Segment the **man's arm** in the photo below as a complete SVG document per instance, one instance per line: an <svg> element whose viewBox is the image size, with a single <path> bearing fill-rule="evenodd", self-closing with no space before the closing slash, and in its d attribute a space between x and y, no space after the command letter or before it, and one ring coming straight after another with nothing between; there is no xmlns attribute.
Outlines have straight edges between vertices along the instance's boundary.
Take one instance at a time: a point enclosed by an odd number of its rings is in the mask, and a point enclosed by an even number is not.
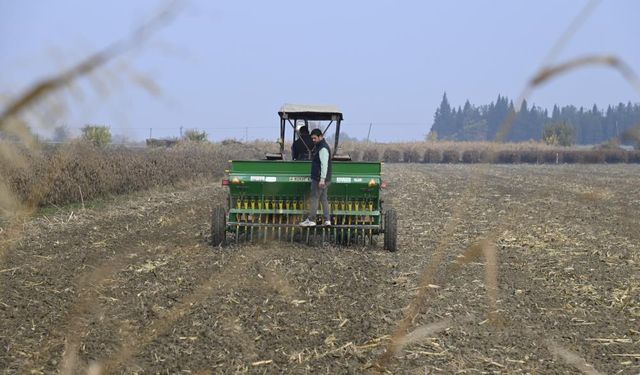
<svg viewBox="0 0 640 375"><path fill-rule="evenodd" d="M321 172L320 181L324 181L326 178L327 173L328 169L329 157L329 153L327 149L326 148L322 148L319 152L319 156L321 164Z"/></svg>

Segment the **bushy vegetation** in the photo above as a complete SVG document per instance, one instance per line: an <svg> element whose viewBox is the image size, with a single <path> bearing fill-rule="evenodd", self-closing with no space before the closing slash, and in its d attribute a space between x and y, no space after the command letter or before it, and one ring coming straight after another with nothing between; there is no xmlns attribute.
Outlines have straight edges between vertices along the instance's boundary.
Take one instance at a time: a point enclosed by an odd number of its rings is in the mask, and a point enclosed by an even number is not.
<svg viewBox="0 0 640 375"><path fill-rule="evenodd" d="M365 161L379 161L380 159L378 150L374 148L368 148L363 151L363 155L362 160Z"/></svg>
<svg viewBox="0 0 640 375"><path fill-rule="evenodd" d="M11 145L1 145L14 148L12 153L16 163L0 163L0 174L12 192L23 202L34 201L41 205L62 204L95 198L112 194L127 193L175 183L186 180L221 176L227 165L229 159L254 159L263 157L262 149L268 148L265 144L224 146L219 144L185 142L170 148L147 148L101 147L85 142L75 142L63 146L47 148L35 151Z"/></svg>
<svg viewBox="0 0 640 375"><path fill-rule="evenodd" d="M639 123L635 125L635 126L624 131L622 135L621 136L621 140L623 141L634 145L636 149L640 150L640 120Z"/></svg>
<svg viewBox="0 0 640 375"><path fill-rule="evenodd" d="M460 160L460 156L458 150L452 149L448 149L443 151L442 156L442 163L458 163Z"/></svg>
<svg viewBox="0 0 640 375"><path fill-rule="evenodd" d="M440 163L442 159L442 154L440 150L433 148L429 147L425 149L423 156L423 162L426 163Z"/></svg>
<svg viewBox="0 0 640 375"><path fill-rule="evenodd" d="M195 129L187 129L183 135L183 139L188 141L195 142L202 142L206 141L208 136L206 132L204 131L199 131Z"/></svg>
<svg viewBox="0 0 640 375"><path fill-rule="evenodd" d="M92 142L77 141L69 144L41 149L36 151L27 149L12 143L1 144L7 153L14 155L14 161L0 164L0 175L9 188L23 201L31 200L41 205L62 204L79 201L81 197L86 200L112 194L122 194L192 179L221 177L229 159L263 159L265 152L275 152L278 145L261 141L245 144L236 141L219 143L199 142L178 142L170 148L162 147L133 148L106 146ZM541 164L574 163L640 163L640 151L628 151L613 145L598 148L584 149L551 146L540 143L437 142L392 143L386 144L348 141L342 144L340 152L350 153L352 160L421 163L518 163Z"/></svg>
<svg viewBox="0 0 640 375"><path fill-rule="evenodd" d="M97 147L104 147L110 143L112 138L111 132L109 127L105 126L97 125L86 125L81 129L82 135L82 139L86 142L90 143Z"/></svg>
<svg viewBox="0 0 640 375"><path fill-rule="evenodd" d="M406 148L403 152L403 161L409 163L413 163L420 162L420 154L415 148L409 147L410 148Z"/></svg>
<svg viewBox="0 0 640 375"><path fill-rule="evenodd" d="M464 150L462 154L462 162L465 163L477 163L481 161L481 155L480 151L476 150Z"/></svg>
<svg viewBox="0 0 640 375"><path fill-rule="evenodd" d="M341 149L352 155L352 160L375 161L414 163L494 163L515 164L519 163L532 164L591 163L635 163L634 151L628 151L613 143L591 148L566 147L558 145L550 145L539 142L506 143L484 142L459 142L441 141L435 142L428 141L424 142L388 143L346 142L341 145Z"/></svg>
<svg viewBox="0 0 640 375"><path fill-rule="evenodd" d="M401 154L399 150L395 148L386 148L383 153L383 161L387 162L396 163L401 161Z"/></svg>
<svg viewBox="0 0 640 375"><path fill-rule="evenodd" d="M543 129L542 138L545 143L549 145L570 146L574 143L574 138L575 134L574 128L566 123L550 123L545 125Z"/></svg>

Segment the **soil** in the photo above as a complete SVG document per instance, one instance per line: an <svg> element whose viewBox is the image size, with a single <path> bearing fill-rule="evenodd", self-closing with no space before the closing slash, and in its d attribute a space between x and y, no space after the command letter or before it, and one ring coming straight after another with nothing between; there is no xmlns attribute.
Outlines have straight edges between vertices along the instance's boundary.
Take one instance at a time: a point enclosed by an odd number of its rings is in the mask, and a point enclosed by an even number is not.
<svg viewBox="0 0 640 375"><path fill-rule="evenodd" d="M640 366L640 165L557 166L493 165L384 165L389 184L384 200L398 211L398 252L390 253L382 249L382 239L375 247L290 244L286 243L242 244L213 249L208 243L209 215L214 204L224 201L225 189L218 183L194 183L180 188L157 190L121 197L97 208L69 208L29 219L0 262L0 367L3 373L171 373L360 373L386 371L393 373L604 373L638 374ZM390 357L383 356L405 315L417 307L409 328L412 333L394 341L398 350Z"/></svg>

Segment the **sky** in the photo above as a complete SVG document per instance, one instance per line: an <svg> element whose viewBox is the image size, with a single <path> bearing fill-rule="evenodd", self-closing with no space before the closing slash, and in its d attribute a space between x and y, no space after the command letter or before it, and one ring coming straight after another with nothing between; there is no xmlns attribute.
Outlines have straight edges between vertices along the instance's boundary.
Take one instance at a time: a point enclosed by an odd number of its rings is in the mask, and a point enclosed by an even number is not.
<svg viewBox="0 0 640 375"><path fill-rule="evenodd" d="M559 38L588 2L572 0L364 1L222 1L188 0L180 3L174 18L145 41L57 97L64 99L65 115L47 114L31 127L67 126L77 132L85 124L107 124L113 132L135 140L179 136L181 128L205 130L213 141L229 138L277 140L278 110L283 103L339 105L344 114L343 131L354 137L365 138L371 123L371 138L380 141L423 140L445 91L452 106L462 106L467 99L476 106L490 103L500 94L516 100ZM0 107L39 80L51 76L132 33L167 4L160 1L0 0ZM616 55L640 74L640 50L638 46L640 2L633 0L612 0L599 3L551 64L594 53ZM615 70L598 66L578 69L558 77L534 90L527 101L549 109L555 104L603 108L619 102L640 102L640 95ZM158 87L153 90L145 89L140 80Z"/></svg>

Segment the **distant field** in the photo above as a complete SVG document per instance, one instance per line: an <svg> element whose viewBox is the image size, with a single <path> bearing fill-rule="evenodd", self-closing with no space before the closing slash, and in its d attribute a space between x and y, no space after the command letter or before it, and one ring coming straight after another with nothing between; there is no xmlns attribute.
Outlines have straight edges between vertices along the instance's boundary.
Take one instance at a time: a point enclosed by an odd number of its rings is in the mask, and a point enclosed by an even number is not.
<svg viewBox="0 0 640 375"><path fill-rule="evenodd" d="M391 143L371 144L363 142L347 142L341 146L343 152L349 153L354 160L382 160L386 162L433 163L486 163L509 164L557 164L640 163L640 150L627 150L616 146L604 147L556 147L534 142L514 143L468 142L453 142L443 141L436 142Z"/></svg>
<svg viewBox="0 0 640 375"><path fill-rule="evenodd" d="M118 194L132 192L194 179L216 177L222 175L229 159L261 159L266 152L274 152L279 149L275 142L256 141L246 144L235 142L211 143L187 143L172 147L129 148L121 146L98 148L78 142L32 151L6 143L2 144L9 161L0 165L0 176L13 196L8 199L20 202L30 201L41 206L66 204ZM345 142L338 153L348 153L353 160L382 161L389 163L424 163L455 164L459 163L542 164L640 163L640 151L630 151L617 148L602 149L566 148L552 147L537 143L498 144L483 142L428 142L373 144L362 142ZM287 144L285 152L290 152Z"/></svg>
<svg viewBox="0 0 640 375"><path fill-rule="evenodd" d="M316 246L274 243L212 248L207 244L210 208L225 197L220 183L198 183L182 189L168 188L120 197L100 209L62 211L28 220L13 249L6 253L0 274L1 295L0 314L0 360L6 373L52 373L62 368L81 368L93 363L117 373L362 373L373 369L418 290L420 277L441 247L445 255L414 325L438 324L438 328L406 345L385 367L393 373L577 373L563 358L569 353L602 373L637 374L640 370L638 355L640 307L640 233L637 219L640 215L640 165L496 165L384 164L385 176L391 182L384 198L399 211L399 252L392 253L376 248ZM497 298L491 303L487 261L467 251L476 241L494 233L497 252ZM453 231L445 235L445 226L453 216L459 216Z"/></svg>

